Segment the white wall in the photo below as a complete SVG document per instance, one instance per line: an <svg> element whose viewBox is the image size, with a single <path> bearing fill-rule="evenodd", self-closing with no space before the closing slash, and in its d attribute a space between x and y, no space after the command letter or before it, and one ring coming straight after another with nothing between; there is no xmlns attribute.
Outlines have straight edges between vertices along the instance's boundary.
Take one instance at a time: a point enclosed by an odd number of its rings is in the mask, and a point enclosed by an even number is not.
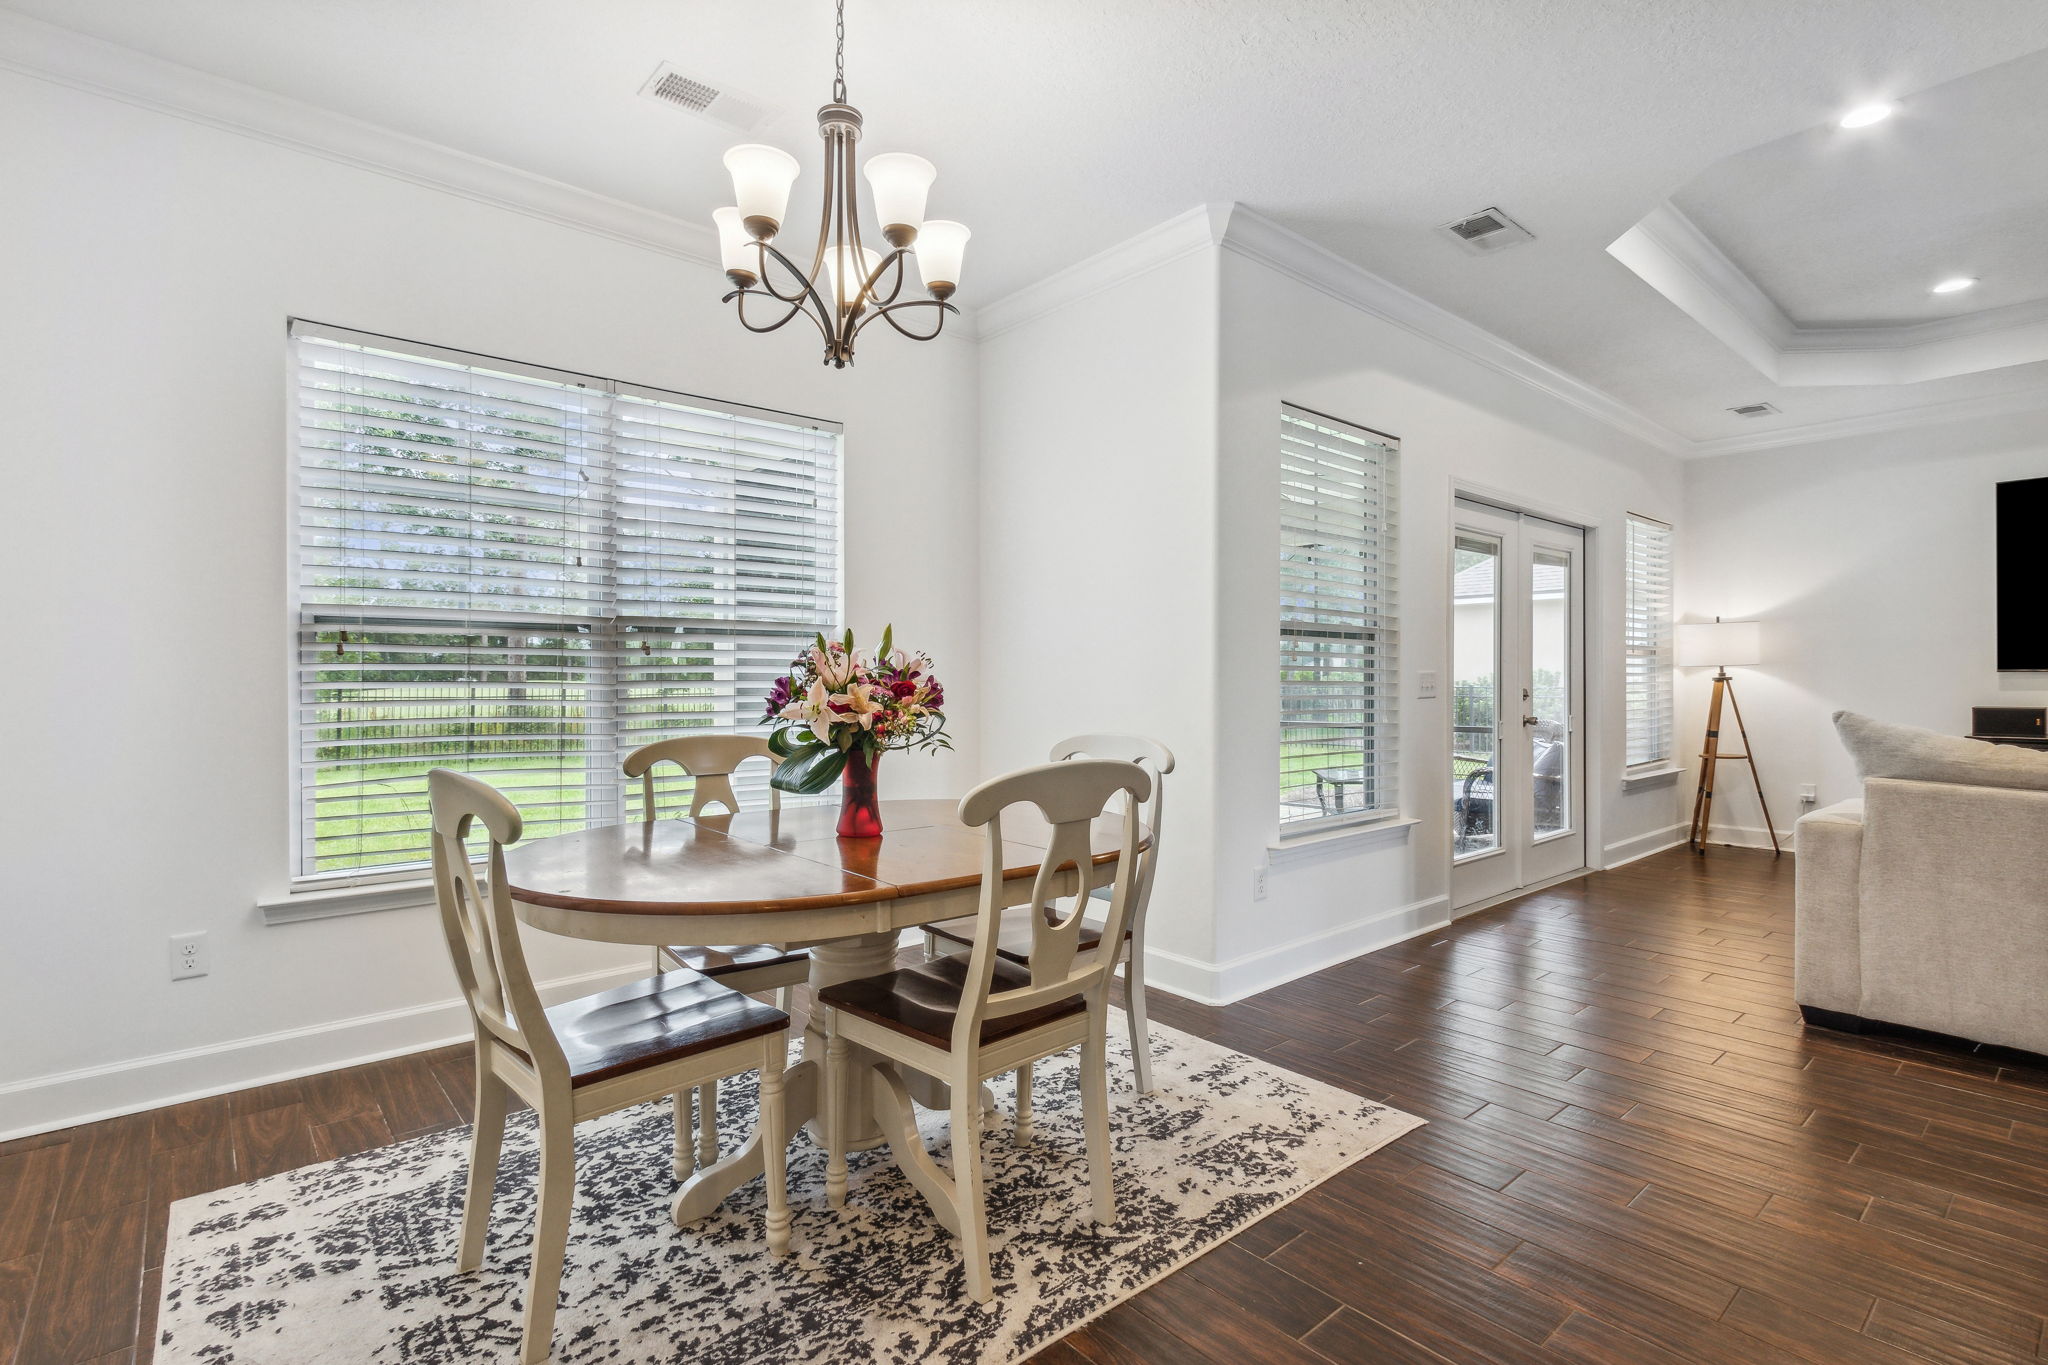
<svg viewBox="0 0 2048 1365"><path fill-rule="evenodd" d="M1113 286L1001 329L981 342L983 651L981 661L984 753L991 773L1043 761L1052 742L1079 732L1137 733L1157 738L1175 752L1177 768L1169 782L1162 863L1146 932L1157 953L1191 961L1210 961L1214 888L1199 850L1212 814L1217 716L1215 600L1216 261L1203 249L1123 277Z"/></svg>
<svg viewBox="0 0 2048 1365"><path fill-rule="evenodd" d="M1972 705L2048 706L2048 673L1997 673L1995 663L1994 490L1998 481L2048 476L2048 414L2035 413L1687 463L1684 524L1678 534L1679 620L1757 619L1763 622L1761 666L1732 671L1773 820L1784 838L1801 813L1798 788L1814 784L1822 806L1860 794L1852 766L1832 732L1831 712L1843 708L1951 734L1968 733ZM1723 767L1715 789L1714 840L1768 843L1747 769ZM1712 671L1690 669L1680 674L1680 741L1696 765ZM1724 746L1739 744L1732 717L1724 717Z"/></svg>
<svg viewBox="0 0 2048 1365"><path fill-rule="evenodd" d="M292 315L844 421L849 618L866 638L892 619L899 639L932 652L960 716L977 716L979 636L974 344L947 339L923 346L871 332L855 370L824 369L810 328L750 338L726 314L721 276L690 261L257 139L8 72L0 79L0 175L9 208L0 222L0 373L7 374L7 533L0 538L14 646L0 677L0 841L8 942L0 958L0 1135L456 1035L453 982L430 910L414 909L267 928L253 902L285 888L288 854L285 322ZM892 759L890 789L903 796L960 792L984 772L971 722L950 757ZM622 952L549 939L535 945L540 973L557 979L618 967ZM210 934L211 976L168 982L167 936L196 929Z"/></svg>
<svg viewBox="0 0 2048 1365"><path fill-rule="evenodd" d="M1411 828L1273 853L1277 737L1271 724L1225 725L1219 738L1217 819L1211 851L1216 887L1216 978L1225 994L1237 994L1376 947L1447 917L1449 884L1449 543L1453 497L1460 488L1504 498L1523 508L1587 526L1592 589L1587 620L1592 713L1588 724L1589 864L1598 867L1669 843L1679 815L1672 784L1623 789L1620 629L1623 517L1631 511L1678 521L1680 477L1676 460L1547 394L1299 277L1226 242L1220 261L1223 329L1220 447L1221 564L1219 693L1248 718L1275 715L1278 687L1270 645L1277 631L1275 429L1281 403L1290 402L1400 438L1401 763L1404 812L1421 820ZM1439 673L1438 699L1418 700L1413 678L1422 669ZM1271 856L1267 899L1253 900L1253 869ZM1337 275L1348 291L1386 288Z"/></svg>

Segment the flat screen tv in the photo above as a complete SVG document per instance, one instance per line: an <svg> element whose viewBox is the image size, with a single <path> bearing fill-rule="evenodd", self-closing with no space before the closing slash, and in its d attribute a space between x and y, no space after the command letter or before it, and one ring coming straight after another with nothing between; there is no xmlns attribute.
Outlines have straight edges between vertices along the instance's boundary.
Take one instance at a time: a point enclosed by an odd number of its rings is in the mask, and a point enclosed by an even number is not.
<svg viewBox="0 0 2048 1365"><path fill-rule="evenodd" d="M1998 483L1996 541L1997 573L1997 667L1999 671L2048 671L2048 477Z"/></svg>

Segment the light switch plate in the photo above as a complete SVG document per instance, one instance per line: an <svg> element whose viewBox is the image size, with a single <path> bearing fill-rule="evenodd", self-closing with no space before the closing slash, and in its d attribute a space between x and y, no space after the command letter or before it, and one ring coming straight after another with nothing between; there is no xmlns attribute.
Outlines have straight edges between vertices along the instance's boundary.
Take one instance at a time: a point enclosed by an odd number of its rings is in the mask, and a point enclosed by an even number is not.
<svg viewBox="0 0 2048 1365"><path fill-rule="evenodd" d="M1438 674L1434 671L1420 671L1417 675L1417 695L1419 699L1435 699L1438 694Z"/></svg>

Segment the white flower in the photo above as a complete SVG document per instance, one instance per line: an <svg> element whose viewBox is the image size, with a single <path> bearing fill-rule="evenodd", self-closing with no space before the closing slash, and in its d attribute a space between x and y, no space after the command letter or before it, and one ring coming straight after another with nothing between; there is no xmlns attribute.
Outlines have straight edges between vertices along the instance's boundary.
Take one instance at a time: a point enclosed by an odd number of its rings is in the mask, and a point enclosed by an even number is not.
<svg viewBox="0 0 2048 1365"><path fill-rule="evenodd" d="M856 674L860 666L859 656L835 645L823 650L811 649L816 677L832 691L838 691L846 686Z"/></svg>

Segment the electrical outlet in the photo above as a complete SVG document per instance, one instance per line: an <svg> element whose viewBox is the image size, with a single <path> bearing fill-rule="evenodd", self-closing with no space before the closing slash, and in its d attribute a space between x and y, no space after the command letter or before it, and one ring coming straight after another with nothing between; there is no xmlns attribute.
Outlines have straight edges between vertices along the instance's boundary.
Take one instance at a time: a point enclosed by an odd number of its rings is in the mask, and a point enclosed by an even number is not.
<svg viewBox="0 0 2048 1365"><path fill-rule="evenodd" d="M1268 890L1267 881L1269 865L1262 863L1255 866L1252 881L1252 892L1254 901L1262 901L1266 899Z"/></svg>
<svg viewBox="0 0 2048 1365"><path fill-rule="evenodd" d="M1815 784L1805 784L1800 787L1800 799L1802 804L1817 804L1817 790Z"/></svg>
<svg viewBox="0 0 2048 1365"><path fill-rule="evenodd" d="M1434 671L1420 671L1417 675L1417 699L1435 699L1438 694L1438 674Z"/></svg>
<svg viewBox="0 0 2048 1365"><path fill-rule="evenodd" d="M205 976L210 970L206 948L206 935L202 932L173 936L170 940L170 979L174 981Z"/></svg>

